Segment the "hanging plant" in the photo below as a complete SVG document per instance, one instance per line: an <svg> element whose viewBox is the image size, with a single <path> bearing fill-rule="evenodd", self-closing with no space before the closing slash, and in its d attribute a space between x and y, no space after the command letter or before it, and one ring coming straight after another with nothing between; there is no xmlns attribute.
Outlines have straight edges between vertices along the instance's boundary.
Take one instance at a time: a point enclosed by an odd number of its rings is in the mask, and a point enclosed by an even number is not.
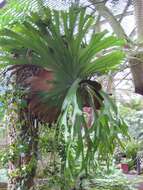
<svg viewBox="0 0 143 190"><path fill-rule="evenodd" d="M121 48L125 41L119 39L114 36L109 36L107 32L96 33L92 28L95 23L95 19L86 13L86 9L80 8L78 9L72 8L67 11L51 11L50 9L43 7L42 15L31 12L23 23L16 23L12 29L4 29L0 31L0 42L3 52L0 58L1 67L5 67L10 66L8 70L11 71L11 75L16 75L16 81L17 85L22 86L26 92L26 100L29 111L33 114L33 118L37 118L43 122L51 123L56 122L59 129L59 139L64 139L64 150L63 175L63 179L74 179L82 172L86 173L93 172L96 168L98 160L105 160L108 166L110 156L111 156L117 143L122 144L118 136L120 133L128 137L127 127L120 117L116 106L107 94L103 91L100 83L91 79L94 75L98 80L98 74L105 74L118 68L125 56ZM91 107L93 111L93 120L91 126L87 128L87 124L83 110L85 106ZM27 70L33 72L33 77L26 75ZM75 169L78 162L78 170ZM67 183L62 187L66 187Z"/></svg>

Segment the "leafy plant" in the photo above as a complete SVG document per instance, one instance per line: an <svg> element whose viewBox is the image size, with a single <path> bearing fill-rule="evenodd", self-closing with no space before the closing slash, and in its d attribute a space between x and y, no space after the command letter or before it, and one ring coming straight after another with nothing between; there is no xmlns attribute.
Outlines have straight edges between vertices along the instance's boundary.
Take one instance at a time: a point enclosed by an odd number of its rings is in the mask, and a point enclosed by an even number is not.
<svg viewBox="0 0 143 190"><path fill-rule="evenodd" d="M0 169L4 168L2 167L7 167L8 159L7 149L4 149L0 151Z"/></svg>
<svg viewBox="0 0 143 190"><path fill-rule="evenodd" d="M21 21L21 22L25 20L27 14L31 11L39 13L43 11L41 11L41 6L43 1L41 0L12 0L14 1L8 0L4 0L3 7L0 7L0 28L6 27L10 27L14 25L17 22ZM55 1L57 0L53 0L51 1L44 1L44 5L47 7L51 7L58 10L68 8L71 3L65 2L61 1L63 0ZM1 6L1 3L0 5Z"/></svg>
<svg viewBox="0 0 143 190"><path fill-rule="evenodd" d="M69 11L53 11L43 6L41 14L31 12L22 23L15 23L11 29L6 28L0 31L0 43L3 51L0 59L1 67L6 68L10 65L14 65L9 69L20 72L25 68L34 67L35 66L52 71L53 76L53 80L48 82L52 85L52 89L47 92L39 92L39 100L46 103L50 107L55 107L61 112L57 122L58 130L58 139L63 139L64 158L61 164L62 178L64 182L63 189L73 185L73 180L82 172L88 173L96 169L97 164L97 160L105 160L108 166L111 156L117 143L122 144L118 136L119 132L128 137L127 126L119 116L117 108L107 94L101 90L101 85L96 81L92 81L91 78L99 74L106 74L111 70L115 70L122 61L125 56L120 47L124 44L123 40L118 39L114 36L109 36L107 32L95 33L92 27L95 23L94 18L86 13L86 9L76 9L72 7ZM86 106L90 106L93 110L93 123L91 127L88 127L84 116L83 109Z"/></svg>
<svg viewBox="0 0 143 190"><path fill-rule="evenodd" d="M118 170L117 169L113 171L115 172L109 174L102 172L102 175L95 175L95 176L84 180L82 186L82 187L87 190L118 190L135 190L134 185L127 177L127 176L122 173Z"/></svg>
<svg viewBox="0 0 143 190"><path fill-rule="evenodd" d="M142 109L142 105L143 103L141 99L137 97L133 97L133 100L128 101L130 102L124 103L120 103L119 107L119 111L122 117L124 117L129 127L129 133L131 136L133 138L138 141L142 140L142 136L143 132L142 127L143 122L142 115L143 114Z"/></svg>
<svg viewBox="0 0 143 190"><path fill-rule="evenodd" d="M132 139L132 140L127 143L125 148L125 152L128 158L130 158L135 159L137 155L137 153L139 150L139 143L136 141Z"/></svg>

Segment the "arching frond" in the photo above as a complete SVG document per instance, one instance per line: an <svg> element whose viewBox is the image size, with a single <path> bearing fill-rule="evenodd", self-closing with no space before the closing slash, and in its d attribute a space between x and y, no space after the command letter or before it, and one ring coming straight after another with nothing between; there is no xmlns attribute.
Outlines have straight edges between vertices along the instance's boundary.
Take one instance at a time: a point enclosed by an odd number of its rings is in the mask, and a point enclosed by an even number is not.
<svg viewBox="0 0 143 190"><path fill-rule="evenodd" d="M127 135L127 130L126 126L119 117L117 109L112 102L106 93L102 92L101 85L97 82L89 79L97 73L105 74L112 70L117 69L119 64L121 63L125 56L121 48L125 41L119 39L114 36L109 36L106 32L96 33L92 30L92 26L95 22L94 18L86 13L86 10L81 8L78 9L72 8L67 11L52 11L48 8L42 5L42 14L37 14L36 12L32 12L27 15L22 23L17 22L11 29L6 28L0 31L0 42L3 52L2 56L0 58L1 67L5 67L8 65L36 65L46 70L50 70L53 75L53 80L49 80L52 84L52 88L48 91L43 90L40 94L41 100L47 102L47 106L52 108L56 106L59 111L60 109L59 126L65 130L65 135L67 158L66 166L69 173L74 173L71 165L75 164L76 159L82 159L80 170L85 170L90 169L90 162L94 163L95 154L98 150L99 155L104 156L106 155L107 161L110 154L112 154L115 147L116 142L121 142L117 135L120 133ZM90 106L94 110L92 127L87 129L83 109L84 106ZM71 155L71 151L75 151L74 158L68 159ZM81 149L86 143L85 152ZM97 108L96 102L100 106ZM100 107L99 111L96 110Z"/></svg>
<svg viewBox="0 0 143 190"><path fill-rule="evenodd" d="M4 6L0 9L0 28L4 27L5 26L10 26L14 24L16 22L20 22L24 20L27 13L28 15L29 11L38 12L40 11L41 7L41 6L45 5L44 6L57 10L64 10L68 9L71 4L72 3L60 0L44 0L46 1L38 0L14 0L10 1L6 1Z"/></svg>

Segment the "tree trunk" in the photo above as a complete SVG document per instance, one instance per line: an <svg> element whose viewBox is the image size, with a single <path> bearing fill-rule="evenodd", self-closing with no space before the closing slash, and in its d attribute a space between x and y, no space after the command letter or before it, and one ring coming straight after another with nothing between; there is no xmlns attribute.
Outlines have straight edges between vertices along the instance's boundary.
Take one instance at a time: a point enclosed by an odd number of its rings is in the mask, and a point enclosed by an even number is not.
<svg viewBox="0 0 143 190"><path fill-rule="evenodd" d="M28 88L26 80L31 77L35 76L39 72L39 68L34 66L24 67L20 67L16 68L14 72L16 77L13 82L14 86L13 87L12 102L8 108L9 112L8 116L9 118L9 125L10 147L9 170L9 179L8 190L30 190L34 188L34 178L36 173L37 163L38 142L39 134L38 135L39 128L39 124L36 118L32 113L28 106L29 102L29 94L26 89Z"/></svg>
<svg viewBox="0 0 143 190"><path fill-rule="evenodd" d="M10 128L11 145L10 150L10 171L9 190L16 190L20 187L20 190L29 190L34 187L34 179L36 171L37 163L38 141L39 136L38 132L39 126L38 127L39 121L44 123L48 123L50 124L56 121L59 114L59 109L55 107L50 108L43 102L38 94L41 92L47 92L52 88L52 84L46 81L53 81L53 72L31 64L27 64L23 65L15 65L9 68L9 69L15 77L13 82L12 80L13 88L12 100L11 107L10 111L10 105L8 109L9 111L8 116Z"/></svg>
<svg viewBox="0 0 143 190"><path fill-rule="evenodd" d="M133 1L134 9L134 14L136 23L137 33L137 40L139 44L138 49L135 55L133 56L135 57L134 59L130 59L130 63L131 69L132 74L135 88L135 92L139 94L143 95L143 44L142 46L143 38L143 6L143 0L135 0Z"/></svg>
<svg viewBox="0 0 143 190"><path fill-rule="evenodd" d="M143 42L143 0L133 0L134 10L134 14L136 23L137 31L137 38L139 42Z"/></svg>
<svg viewBox="0 0 143 190"><path fill-rule="evenodd" d="M29 190L34 188L34 178L36 173L37 161L38 141L38 128L39 130L38 122L34 119L33 119L31 115L28 111L28 109L24 108L19 111L17 119L15 126L13 124L13 129L12 127L10 132L11 142L11 147L10 152L11 150L11 156L9 166L10 166L9 175L10 175L8 189L11 190L17 190L18 188L21 190Z"/></svg>
<svg viewBox="0 0 143 190"><path fill-rule="evenodd" d="M129 60L131 71L133 78L133 80L135 88L135 92L141 95L143 95L143 60L142 62L143 58L143 52L139 52L141 53L137 53L137 54L133 56L137 57L137 59L135 58Z"/></svg>

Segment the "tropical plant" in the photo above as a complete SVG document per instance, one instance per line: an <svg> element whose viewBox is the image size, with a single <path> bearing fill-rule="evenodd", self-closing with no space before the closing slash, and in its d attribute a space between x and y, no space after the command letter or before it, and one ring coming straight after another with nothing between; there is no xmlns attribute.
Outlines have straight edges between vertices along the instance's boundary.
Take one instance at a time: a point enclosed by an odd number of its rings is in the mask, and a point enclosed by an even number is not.
<svg viewBox="0 0 143 190"><path fill-rule="evenodd" d="M56 112L51 122L57 121L59 139L64 138L64 150L65 158L62 163L62 174L63 179L73 179L79 175L83 170L86 174L90 171L93 171L97 164L95 158L104 159L108 163L111 154L113 153L116 143L121 143L118 134L122 133L127 136L127 128L125 124L120 118L116 107L106 93L103 92L100 84L96 81L92 81L91 78L100 74L106 74L108 71L117 69L124 57L124 54L120 48L125 42L113 36L109 36L106 32L97 33L91 28L94 24L94 18L86 13L86 9L78 9L72 8L68 11L53 11L43 6L41 14L31 12L24 22L20 23L16 22L11 29L5 28L0 31L0 42L2 50L2 54L0 58L1 67L7 68L7 66L10 66L9 70L16 75L16 83L22 85L27 91L28 97L37 97L27 102L29 111L40 119L43 114L47 116ZM38 68L41 72L45 72L51 78L42 78L46 85L45 89L35 86L40 79L40 75L31 77L25 75L23 81L19 82L20 73L25 69ZM88 127L84 116L83 109L86 106L90 106L93 110L93 117L92 126ZM78 172L75 172L74 167L78 161L80 163ZM62 189L69 187L69 181L64 183ZM43 107L43 103L48 105ZM51 121L49 119L45 121Z"/></svg>
<svg viewBox="0 0 143 190"><path fill-rule="evenodd" d="M7 26L8 27L12 26L15 22L20 21L24 21L26 16L27 15L29 11L37 12L39 13L41 9L41 0L12 0L14 1L7 0L3 0L0 4L0 28ZM52 0L48 1L43 1L45 6L47 6L51 8L53 8L57 10L63 9L67 9L71 4L71 2L60 0L59 1L55 0Z"/></svg>
<svg viewBox="0 0 143 190"><path fill-rule="evenodd" d="M121 104L120 104L119 108L121 116L125 118L125 122L126 121L128 125L129 131L130 136L139 142L140 141L142 141L143 130L142 127L143 122L142 115L143 114L142 109L142 101L140 100L138 101L135 97L134 101L130 101L130 105L129 103Z"/></svg>

